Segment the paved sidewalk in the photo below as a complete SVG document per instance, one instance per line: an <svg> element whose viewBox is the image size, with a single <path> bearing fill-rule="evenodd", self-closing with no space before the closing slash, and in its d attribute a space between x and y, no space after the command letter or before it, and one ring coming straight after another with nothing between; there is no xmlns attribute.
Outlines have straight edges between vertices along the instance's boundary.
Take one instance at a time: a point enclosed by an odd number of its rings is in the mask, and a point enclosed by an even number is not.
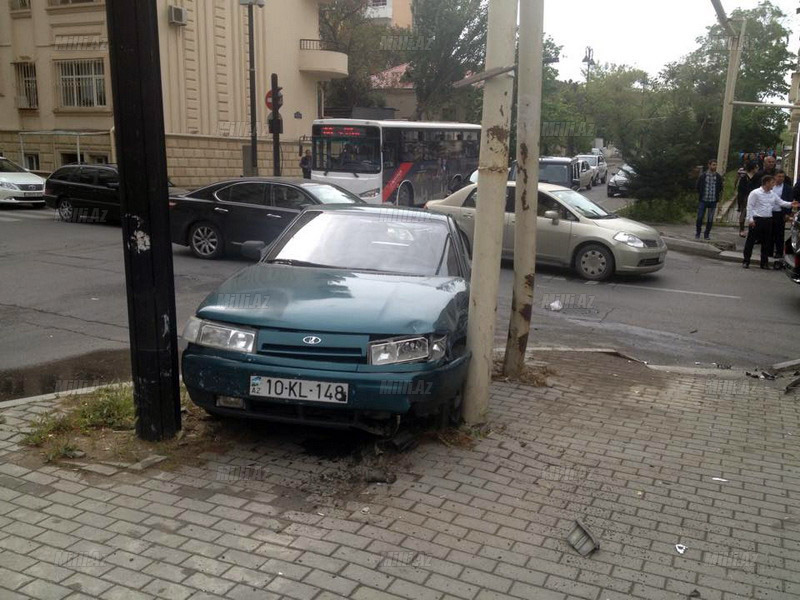
<svg viewBox="0 0 800 600"><path fill-rule="evenodd" d="M4 410L0 428L0 600L82 598L249 599L435 599L616 600L625 599L786 600L800 598L800 411L796 395L784 395L775 382L669 374L613 356L551 353L544 357L556 371L549 389L496 382L491 399L491 431L469 447L425 437L417 448L388 461L398 478L393 484L363 483L358 455L321 459L303 448L309 430L273 427L261 443L238 445L224 452L204 454L172 471L153 467L141 473L97 464L94 473L72 466L42 466L32 451L18 447L24 424L53 409L54 402L41 402ZM583 559L565 542L576 518L581 518L601 541L601 550Z"/></svg>

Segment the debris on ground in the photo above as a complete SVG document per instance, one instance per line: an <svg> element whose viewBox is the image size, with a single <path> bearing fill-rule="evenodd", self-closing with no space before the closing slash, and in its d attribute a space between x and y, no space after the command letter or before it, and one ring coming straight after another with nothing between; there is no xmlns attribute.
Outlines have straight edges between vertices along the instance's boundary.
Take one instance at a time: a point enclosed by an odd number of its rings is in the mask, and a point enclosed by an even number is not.
<svg viewBox="0 0 800 600"><path fill-rule="evenodd" d="M712 481L723 482L729 482L729 480L717 477L713 477L712 480Z"/></svg>
<svg viewBox="0 0 800 600"><path fill-rule="evenodd" d="M396 452L406 452L416 447L419 442L417 435L408 430L403 430L385 442L389 447Z"/></svg>
<svg viewBox="0 0 800 600"><path fill-rule="evenodd" d="M695 589L687 595L690 598L699 598L701 597L701 593L696 589Z"/></svg>
<svg viewBox="0 0 800 600"><path fill-rule="evenodd" d="M788 394L795 389L799 387L800 387L800 378L796 378L787 385L784 391L785 394Z"/></svg>
<svg viewBox="0 0 800 600"><path fill-rule="evenodd" d="M368 469L364 475L364 481L368 483L386 483L390 484L395 482L397 478L393 472L381 469Z"/></svg>
<svg viewBox="0 0 800 600"><path fill-rule="evenodd" d="M576 520L574 527L567 539L570 544L581 556L585 557L598 550L600 546L599 542L584 523L580 520Z"/></svg>
<svg viewBox="0 0 800 600"><path fill-rule="evenodd" d="M496 358L493 365L492 374L492 380L507 382L513 381L536 387L550 387L547 377L555 375L556 371L546 365L534 366L526 364L519 378L509 378L504 373L504 362L502 358Z"/></svg>
<svg viewBox="0 0 800 600"><path fill-rule="evenodd" d="M556 300L547 305L547 309L555 312L559 312L564 309L563 308L563 304L560 300Z"/></svg>
<svg viewBox="0 0 800 600"><path fill-rule="evenodd" d="M676 544L675 547L678 553L682 555L686 552L687 548L685 545L681 544Z"/></svg>
<svg viewBox="0 0 800 600"><path fill-rule="evenodd" d="M748 371L744 374L748 377L761 380L767 380L772 381L776 379L776 376L772 374L765 371L761 371L760 373L756 372L750 372Z"/></svg>

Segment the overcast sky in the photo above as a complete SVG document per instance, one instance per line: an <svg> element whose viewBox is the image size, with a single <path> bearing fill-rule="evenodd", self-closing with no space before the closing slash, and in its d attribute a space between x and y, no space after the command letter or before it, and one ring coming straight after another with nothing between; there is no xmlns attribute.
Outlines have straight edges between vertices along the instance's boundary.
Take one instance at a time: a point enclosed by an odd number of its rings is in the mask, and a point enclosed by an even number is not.
<svg viewBox="0 0 800 600"><path fill-rule="evenodd" d="M706 27L716 22L716 14L710 0L550 0L545 2L545 32L553 37L557 44L563 45L560 64L556 65L563 80L582 80L581 68L586 46L594 48L594 61L631 65L645 70L651 75L656 75L665 64L680 58L696 48L695 39L705 33ZM796 10L800 5L800 0L771 0L787 14L787 23L793 34L790 40L790 51L796 53L800 47L800 23ZM748 9L758 6L759 0L721 0L728 15L736 8Z"/></svg>

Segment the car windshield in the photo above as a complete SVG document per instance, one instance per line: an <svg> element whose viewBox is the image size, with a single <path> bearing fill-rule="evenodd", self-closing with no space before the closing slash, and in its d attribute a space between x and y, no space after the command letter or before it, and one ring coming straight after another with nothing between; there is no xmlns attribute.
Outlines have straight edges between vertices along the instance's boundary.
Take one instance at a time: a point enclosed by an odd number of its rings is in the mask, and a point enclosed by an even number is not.
<svg viewBox="0 0 800 600"><path fill-rule="evenodd" d="M267 255L265 262L330 268L420 276L440 276L455 275L447 272L446 252L448 245L449 232L445 223L425 213L413 211L388 211L382 214L356 214L349 212L309 210L301 216L274 250Z"/></svg>
<svg viewBox="0 0 800 600"><path fill-rule="evenodd" d="M322 204L361 204L363 201L351 193L341 188L335 186L323 184L303 184L302 188L316 198Z"/></svg>
<svg viewBox="0 0 800 600"><path fill-rule="evenodd" d="M26 170L12 161L4 158L0 158L0 173L17 173L26 172Z"/></svg>
<svg viewBox="0 0 800 600"><path fill-rule="evenodd" d="M608 212L584 196L572 190L561 190L551 192L556 198L568 207L585 217L591 219L604 219L617 218L617 215Z"/></svg>
<svg viewBox="0 0 800 600"><path fill-rule="evenodd" d="M572 182L570 177L568 165L564 164L540 163L539 178L540 182L559 184L569 186L571 186Z"/></svg>
<svg viewBox="0 0 800 600"><path fill-rule="evenodd" d="M620 172L623 176L628 177L634 174L635 174L635 172L628 164L624 165L620 168Z"/></svg>
<svg viewBox="0 0 800 600"><path fill-rule="evenodd" d="M598 164L598 157L595 155L585 155L585 156L578 157L587 162L588 162L590 166L597 166Z"/></svg>

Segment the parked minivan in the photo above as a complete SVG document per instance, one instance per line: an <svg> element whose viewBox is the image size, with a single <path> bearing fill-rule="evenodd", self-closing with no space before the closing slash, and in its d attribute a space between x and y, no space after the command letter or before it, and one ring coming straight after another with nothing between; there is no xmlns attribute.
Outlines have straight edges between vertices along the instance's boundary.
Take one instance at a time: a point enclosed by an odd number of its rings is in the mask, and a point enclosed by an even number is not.
<svg viewBox="0 0 800 600"><path fill-rule="evenodd" d="M119 175L117 166L112 164L75 164L62 165L46 180L44 198L47 205L58 210L60 218L65 221L106 222L120 220L120 212ZM185 193L187 190L178 190L168 181L170 195Z"/></svg>

